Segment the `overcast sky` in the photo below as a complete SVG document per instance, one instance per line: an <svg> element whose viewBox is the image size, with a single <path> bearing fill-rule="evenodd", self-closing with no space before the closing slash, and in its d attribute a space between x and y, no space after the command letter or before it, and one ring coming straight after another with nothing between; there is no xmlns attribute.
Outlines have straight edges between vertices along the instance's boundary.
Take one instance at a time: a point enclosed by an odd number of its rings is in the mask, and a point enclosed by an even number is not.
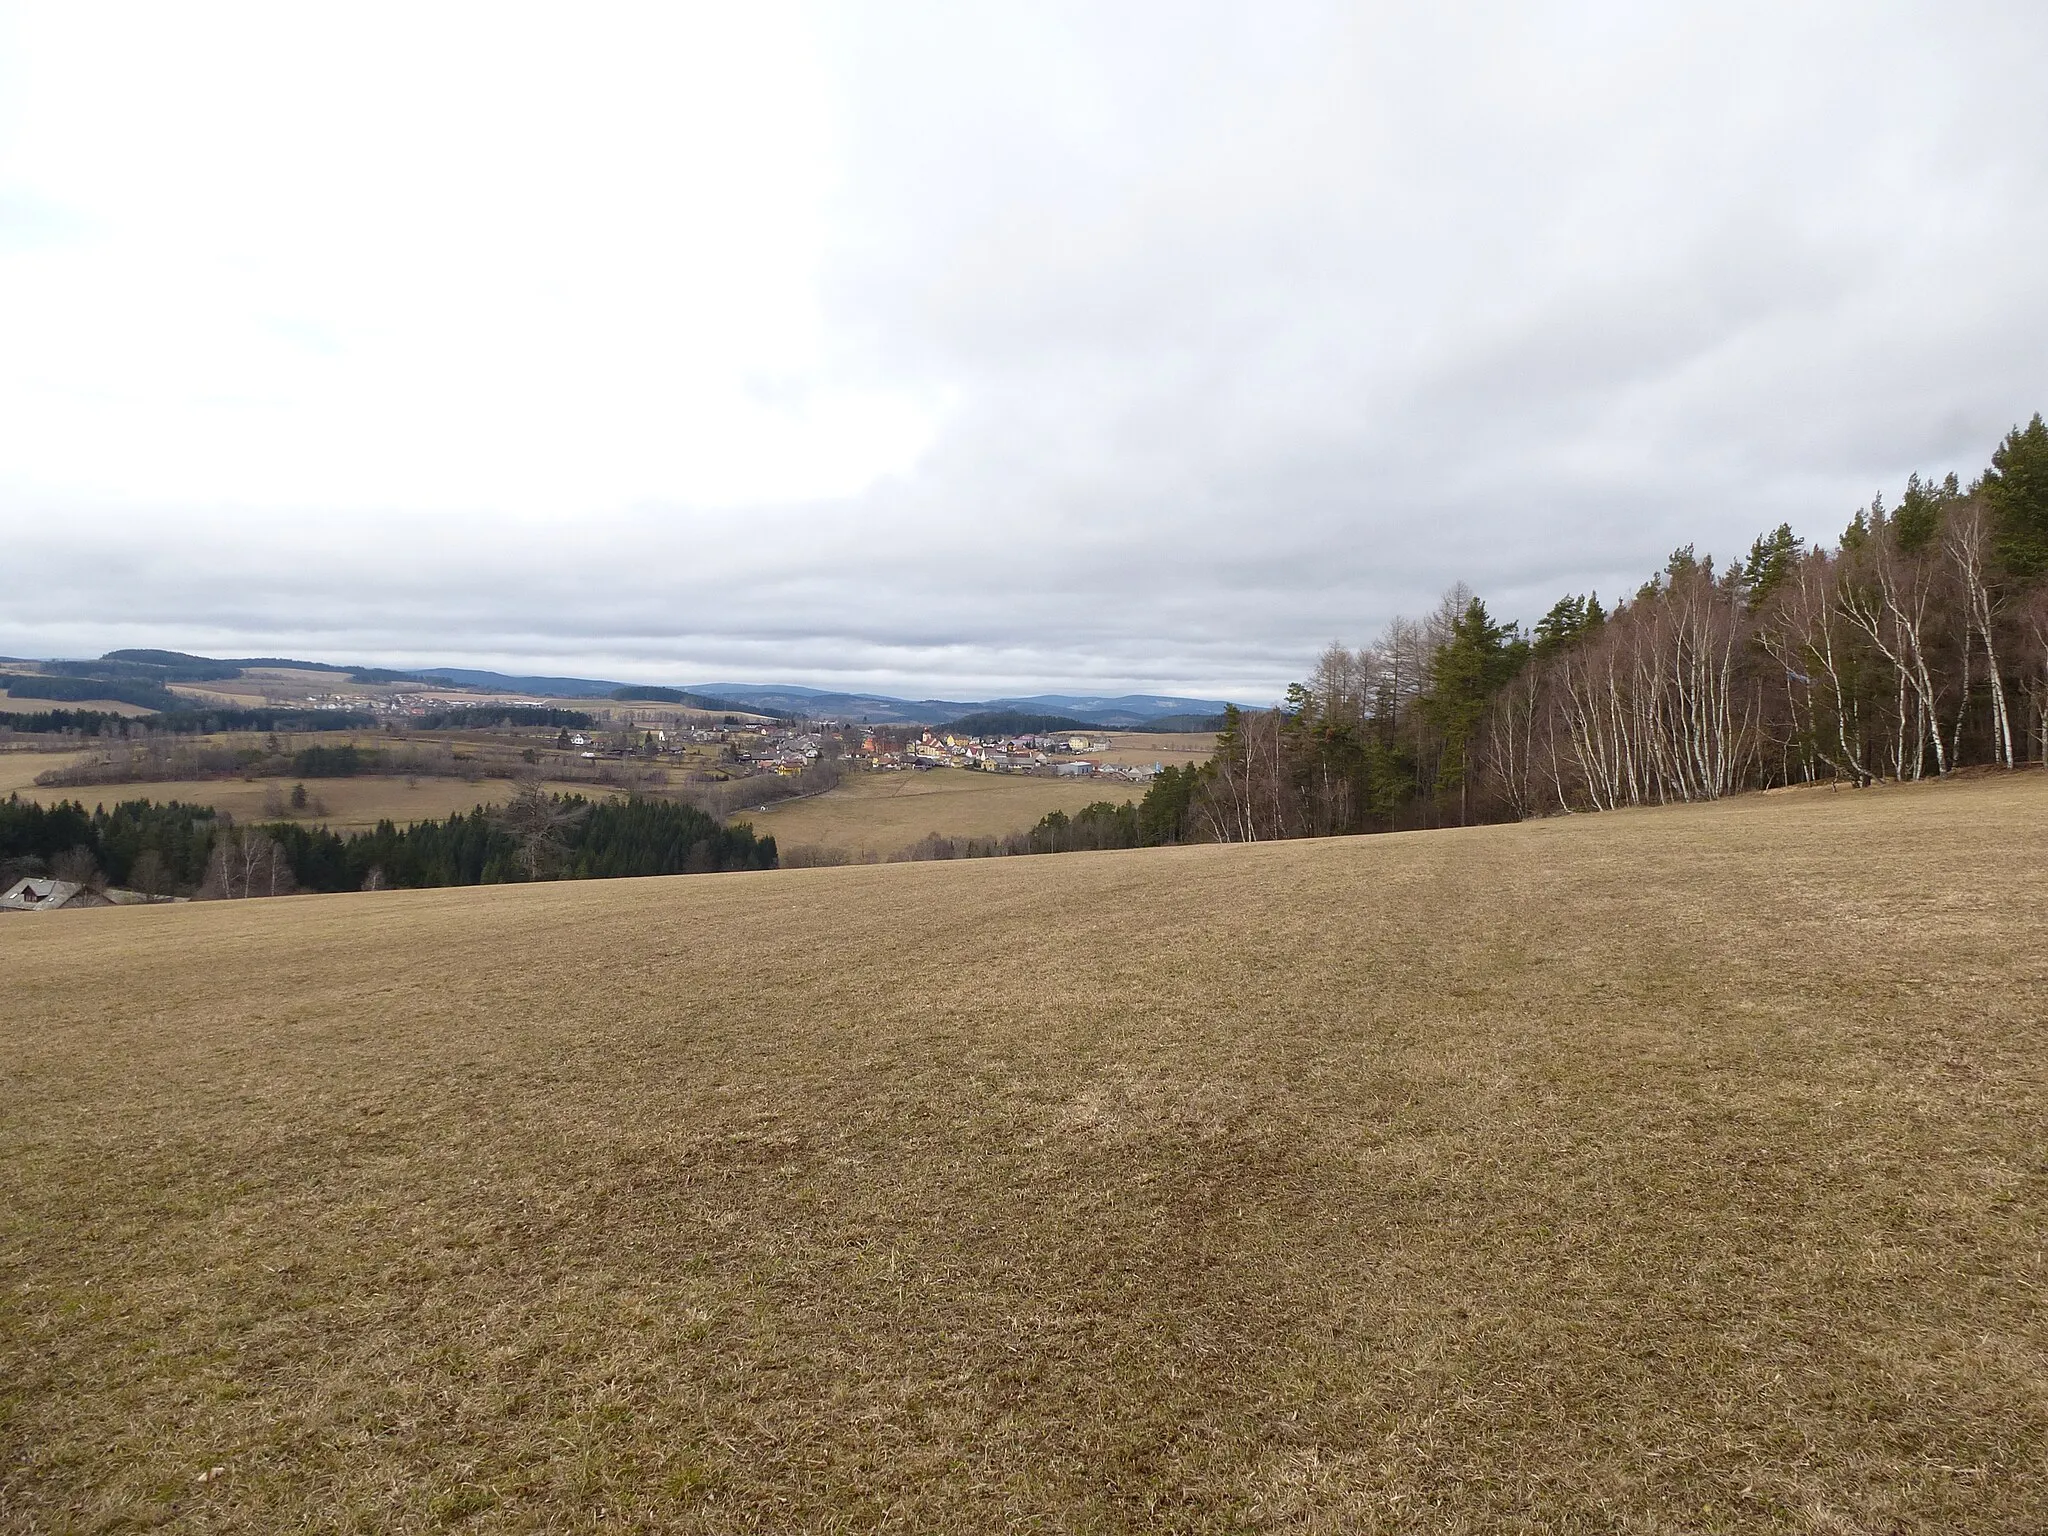
<svg viewBox="0 0 2048 1536"><path fill-rule="evenodd" d="M1141 688L1270 700L1335 636L1355 643L1460 579L1524 622L1565 591L1632 589L1679 542L1727 557L1780 520L1821 539L1911 471L1976 473L2001 435L2048 401L2048 5L2011 3L1138 4L575 6L64 4L0 8L0 653L89 656L123 644L407 665L434 662L663 681L772 680L953 696Z"/></svg>

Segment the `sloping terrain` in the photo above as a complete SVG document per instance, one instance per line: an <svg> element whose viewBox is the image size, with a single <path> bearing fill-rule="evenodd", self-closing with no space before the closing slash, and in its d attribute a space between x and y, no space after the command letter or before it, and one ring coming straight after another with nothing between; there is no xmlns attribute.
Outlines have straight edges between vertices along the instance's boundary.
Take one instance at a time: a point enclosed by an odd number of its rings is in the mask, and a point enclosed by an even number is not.
<svg viewBox="0 0 2048 1536"><path fill-rule="evenodd" d="M1750 798L1714 806L1376 839L315 898L0 919L0 1526L10 1529L364 1530L2035 1531L2048 1527L2048 1085L2048 779Z"/></svg>
<svg viewBox="0 0 2048 1536"><path fill-rule="evenodd" d="M993 774L944 768L932 772L854 773L831 791L754 809L740 807L728 819L751 824L760 835L773 835L782 849L823 848L857 856L888 858L933 833L950 838L995 838L1027 830L1053 810L1071 814L1096 801L1121 802L1143 798L1144 786L1118 781Z"/></svg>

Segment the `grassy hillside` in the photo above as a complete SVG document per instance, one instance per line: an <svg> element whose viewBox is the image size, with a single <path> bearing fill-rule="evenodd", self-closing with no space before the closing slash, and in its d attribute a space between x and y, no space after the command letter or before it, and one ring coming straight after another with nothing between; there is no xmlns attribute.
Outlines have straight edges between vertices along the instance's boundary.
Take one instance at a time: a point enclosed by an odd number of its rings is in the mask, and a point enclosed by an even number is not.
<svg viewBox="0 0 2048 1536"><path fill-rule="evenodd" d="M58 701L42 697L16 696L8 689L0 686L0 713L36 713L54 708L85 710L124 715L133 718L148 716L152 711L146 707L125 701L110 699L94 699Z"/></svg>
<svg viewBox="0 0 2048 1536"><path fill-rule="evenodd" d="M1143 786L1120 782L999 774L949 768L925 772L857 773L828 793L774 805L760 811L741 808L728 819L748 822L786 848L814 846L885 858L935 832L951 838L994 837L1027 830L1051 810L1073 812L1094 801L1142 799Z"/></svg>
<svg viewBox="0 0 2048 1536"><path fill-rule="evenodd" d="M2048 1084L2048 779L1750 798L1717 806L1371 839L0 917L0 1528L577 1529L2022 1532L2048 1525Z"/></svg>
<svg viewBox="0 0 2048 1536"><path fill-rule="evenodd" d="M69 765L85 755L81 752L48 752L12 750L0 752L0 799L11 793L22 793L25 798L36 798L39 792L33 781L38 775L48 770Z"/></svg>

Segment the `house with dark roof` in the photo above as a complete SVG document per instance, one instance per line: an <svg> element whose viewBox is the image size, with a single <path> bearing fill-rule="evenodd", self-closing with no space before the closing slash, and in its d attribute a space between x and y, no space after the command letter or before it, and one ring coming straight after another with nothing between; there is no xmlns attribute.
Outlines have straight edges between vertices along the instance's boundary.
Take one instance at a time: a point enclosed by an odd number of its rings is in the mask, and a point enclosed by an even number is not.
<svg viewBox="0 0 2048 1536"><path fill-rule="evenodd" d="M67 908L107 905L107 900L78 883L42 877L27 877L0 893L0 911L44 912Z"/></svg>

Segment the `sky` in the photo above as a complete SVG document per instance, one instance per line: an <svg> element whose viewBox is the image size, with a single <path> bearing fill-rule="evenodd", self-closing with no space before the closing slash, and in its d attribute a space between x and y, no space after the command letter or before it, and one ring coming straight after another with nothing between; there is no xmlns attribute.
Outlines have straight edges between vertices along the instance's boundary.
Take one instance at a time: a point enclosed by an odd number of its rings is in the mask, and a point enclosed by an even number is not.
<svg viewBox="0 0 2048 1536"><path fill-rule="evenodd" d="M2048 6L2011 3L1479 3L603 5L110 6L0 3L0 654L85 657L125 645L405 666L435 663L661 682L776 681L946 697L1145 690L1271 701L1332 638L1356 644L1464 581L1501 617L1532 622L1563 592L1629 592L1684 542L1726 560L1780 521L1822 541L1911 472L1976 474L2007 429L2048 406Z"/></svg>

